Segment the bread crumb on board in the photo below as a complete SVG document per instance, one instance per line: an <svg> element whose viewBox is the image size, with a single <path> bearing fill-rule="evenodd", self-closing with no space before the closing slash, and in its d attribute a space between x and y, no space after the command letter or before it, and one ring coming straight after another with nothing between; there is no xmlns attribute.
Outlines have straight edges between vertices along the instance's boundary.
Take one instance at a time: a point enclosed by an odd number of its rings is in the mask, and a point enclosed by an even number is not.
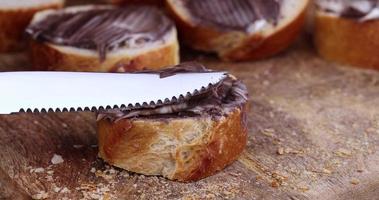
<svg viewBox="0 0 379 200"><path fill-rule="evenodd" d="M359 179L355 178L352 178L350 181L350 183L354 185L358 185L360 183Z"/></svg>
<svg viewBox="0 0 379 200"><path fill-rule="evenodd" d="M36 200L43 199L47 199L49 196L47 192L43 191L39 191L39 192L33 195L32 194L32 199L38 199Z"/></svg>
<svg viewBox="0 0 379 200"><path fill-rule="evenodd" d="M335 153L337 156L342 157L348 157L352 155L352 154L351 150L346 149L342 148L339 148Z"/></svg>
<svg viewBox="0 0 379 200"><path fill-rule="evenodd" d="M45 172L45 169L41 167L37 167L39 168L36 168L32 169L34 168L30 169L30 171L28 172L33 173L41 173Z"/></svg>
<svg viewBox="0 0 379 200"><path fill-rule="evenodd" d="M56 164L60 164L64 162L63 158L61 158L63 157L57 154L54 154L51 160L51 163L55 165Z"/></svg>

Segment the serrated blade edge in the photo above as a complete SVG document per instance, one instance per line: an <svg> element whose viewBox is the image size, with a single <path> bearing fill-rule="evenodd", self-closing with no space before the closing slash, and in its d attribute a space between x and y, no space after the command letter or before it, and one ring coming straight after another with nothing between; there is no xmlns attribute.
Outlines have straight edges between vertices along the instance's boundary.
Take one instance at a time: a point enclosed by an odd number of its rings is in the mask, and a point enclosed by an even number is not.
<svg viewBox="0 0 379 200"><path fill-rule="evenodd" d="M2 72L0 75L0 92L2 93L0 103L0 114L7 114L17 112L45 112L78 111L82 110L95 111L105 109L116 108L126 106L132 106L136 107L148 104L156 104L160 102L171 101L182 98L189 95L194 95L198 92L205 89L211 85L216 84L226 76L224 72L194 73L179 74L169 77L161 79L158 74L129 74L95 73L61 72Z"/></svg>

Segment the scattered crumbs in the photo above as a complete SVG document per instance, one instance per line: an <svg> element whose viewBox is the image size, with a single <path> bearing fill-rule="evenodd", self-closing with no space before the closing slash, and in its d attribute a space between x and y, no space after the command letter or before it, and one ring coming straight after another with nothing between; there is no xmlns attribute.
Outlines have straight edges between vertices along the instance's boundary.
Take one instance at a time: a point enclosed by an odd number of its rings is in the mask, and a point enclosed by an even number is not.
<svg viewBox="0 0 379 200"><path fill-rule="evenodd" d="M280 187L279 186L279 183L275 180L274 179L271 183L271 187L276 188Z"/></svg>
<svg viewBox="0 0 379 200"><path fill-rule="evenodd" d="M36 194L32 195L32 199L47 199L49 196L47 192L43 191L40 191Z"/></svg>
<svg viewBox="0 0 379 200"><path fill-rule="evenodd" d="M95 173L96 177L101 177L107 180L112 180L118 175L118 171L116 170L112 167L107 165L106 168L106 170L97 170Z"/></svg>
<svg viewBox="0 0 379 200"><path fill-rule="evenodd" d="M324 168L322 171L322 173L327 174L332 174L332 171L328 169Z"/></svg>
<svg viewBox="0 0 379 200"><path fill-rule="evenodd" d="M284 181L288 180L288 177L283 175L279 174L279 172L273 172L271 175L271 176L273 179L272 183L271 181L271 186L275 188L280 186L283 185Z"/></svg>
<svg viewBox="0 0 379 200"><path fill-rule="evenodd" d="M302 150L296 150L289 147L287 147L284 149L284 153L289 154L289 153L294 154L301 154L305 152Z"/></svg>
<svg viewBox="0 0 379 200"><path fill-rule="evenodd" d="M70 193L71 191L66 187L64 187L61 191L60 189L60 193Z"/></svg>
<svg viewBox="0 0 379 200"><path fill-rule="evenodd" d="M56 194L57 193L61 191L61 188L56 186L56 187L53 188L53 190Z"/></svg>
<svg viewBox="0 0 379 200"><path fill-rule="evenodd" d="M305 192L309 190L309 186L304 182L300 182L302 183L299 183L297 187L298 187L298 188L301 192Z"/></svg>
<svg viewBox="0 0 379 200"><path fill-rule="evenodd" d="M62 157L62 156L55 154L54 154L51 160L51 163L55 165L55 164L59 164L64 162L63 158Z"/></svg>
<svg viewBox="0 0 379 200"><path fill-rule="evenodd" d="M115 182L110 182L112 183L105 184L101 183L97 184L92 183L88 184L83 184L79 187L75 189L81 191L82 194L84 198L82 199L98 199L100 200L111 199L115 198L109 193L115 186ZM69 192L68 188L66 192L69 193L70 191Z"/></svg>
<svg viewBox="0 0 379 200"><path fill-rule="evenodd" d="M123 170L122 175L124 178L128 178L130 176L128 172L124 171Z"/></svg>
<svg viewBox="0 0 379 200"><path fill-rule="evenodd" d="M364 172L365 171L361 168L357 169L356 171L360 173Z"/></svg>
<svg viewBox="0 0 379 200"><path fill-rule="evenodd" d="M85 146L83 145L73 145L73 147L77 149L82 148Z"/></svg>
<svg viewBox="0 0 379 200"><path fill-rule="evenodd" d="M340 148L334 153L337 155L341 157L347 157L352 155L352 152L350 150L342 148Z"/></svg>
<svg viewBox="0 0 379 200"><path fill-rule="evenodd" d="M114 169L114 168L110 168L108 172L111 174L114 174L118 172Z"/></svg>
<svg viewBox="0 0 379 200"><path fill-rule="evenodd" d="M49 175L45 177L47 181L51 181L50 182L54 181L53 177L50 175Z"/></svg>
<svg viewBox="0 0 379 200"><path fill-rule="evenodd" d="M275 130L271 128L267 128L269 129L263 129L265 130L261 131L262 134L267 136L270 137L274 137L275 135Z"/></svg>
<svg viewBox="0 0 379 200"><path fill-rule="evenodd" d="M277 153L278 155L289 154L303 154L304 152L304 150L296 150L289 147L283 148L285 147L280 147L277 149Z"/></svg>
<svg viewBox="0 0 379 200"><path fill-rule="evenodd" d="M277 154L282 155L284 154L284 148L283 147L279 147L277 151Z"/></svg>
<svg viewBox="0 0 379 200"><path fill-rule="evenodd" d="M287 176L283 175L278 172L273 172L271 176L272 176L272 178L283 181L287 180L289 178Z"/></svg>
<svg viewBox="0 0 379 200"><path fill-rule="evenodd" d="M30 173L42 173L46 170L44 168L38 167L40 168L30 169Z"/></svg>
<svg viewBox="0 0 379 200"><path fill-rule="evenodd" d="M90 193L89 196L94 199L101 199L102 197L98 194L94 193Z"/></svg>
<svg viewBox="0 0 379 200"><path fill-rule="evenodd" d="M62 123L62 127L67 128L69 126L65 123Z"/></svg>
<svg viewBox="0 0 379 200"><path fill-rule="evenodd" d="M133 184L133 187L136 188L137 188L137 184Z"/></svg>
<svg viewBox="0 0 379 200"><path fill-rule="evenodd" d="M95 173L96 171L96 170L93 166L90 171L91 173Z"/></svg>
<svg viewBox="0 0 379 200"><path fill-rule="evenodd" d="M239 173L232 172L228 173L232 176L237 177L239 177L243 174Z"/></svg>
<svg viewBox="0 0 379 200"><path fill-rule="evenodd" d="M55 173L54 172L53 170L49 170L48 172L47 170L47 174L51 175Z"/></svg>
<svg viewBox="0 0 379 200"><path fill-rule="evenodd" d="M360 183L359 179L355 178L352 178L350 181L350 183L354 185L358 185Z"/></svg>

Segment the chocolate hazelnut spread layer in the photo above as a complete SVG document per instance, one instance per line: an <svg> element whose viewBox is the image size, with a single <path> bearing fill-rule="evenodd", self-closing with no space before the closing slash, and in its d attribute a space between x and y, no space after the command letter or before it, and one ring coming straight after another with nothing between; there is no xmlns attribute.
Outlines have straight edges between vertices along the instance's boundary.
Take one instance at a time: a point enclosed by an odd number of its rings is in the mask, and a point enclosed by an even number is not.
<svg viewBox="0 0 379 200"><path fill-rule="evenodd" d="M280 13L282 0L184 0L184 3L191 14L197 23L207 25L211 25L219 29L243 31L248 32L254 32L261 26L268 23L276 25L280 17Z"/></svg>
<svg viewBox="0 0 379 200"><path fill-rule="evenodd" d="M209 116L215 119L225 116L237 108L241 108L246 104L248 96L247 88L243 83L232 76L229 75L217 84L209 87L203 91L201 91L194 95L185 97L172 101L167 100L157 104L151 105L144 105L137 107L128 107L117 109L104 110L98 113L98 120L106 118L110 119L112 121L116 121L121 119L138 117L159 119L183 117L205 116ZM167 75L174 75L178 73L195 72L211 72L199 63L184 63L173 67L154 72L164 77ZM152 73L152 71L148 71L147 73Z"/></svg>
<svg viewBox="0 0 379 200"><path fill-rule="evenodd" d="M379 19L379 0L318 0L317 3L318 8L326 12L338 15L338 16L346 18L359 20L362 21L366 21L375 19Z"/></svg>
<svg viewBox="0 0 379 200"><path fill-rule="evenodd" d="M49 42L53 44L80 48L98 51L101 60L105 60L107 52L123 47L130 48L139 48L143 46L163 39L166 33L174 27L173 23L156 8L145 6L129 6L124 8L102 7L96 7L91 9L73 12L71 11L61 10L48 15L43 19L29 26L26 31L32 38L40 42Z"/></svg>

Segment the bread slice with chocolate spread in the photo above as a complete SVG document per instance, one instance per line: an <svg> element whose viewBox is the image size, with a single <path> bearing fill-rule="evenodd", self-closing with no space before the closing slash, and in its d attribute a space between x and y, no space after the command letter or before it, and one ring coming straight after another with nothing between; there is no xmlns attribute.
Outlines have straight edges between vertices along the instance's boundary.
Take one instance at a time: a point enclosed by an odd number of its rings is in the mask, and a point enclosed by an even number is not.
<svg viewBox="0 0 379 200"><path fill-rule="evenodd" d="M264 58L271 56L287 48L297 37L302 29L305 19L307 7L309 0L204 0L200 1L192 0L167 0L167 6L169 11L175 20L181 37L186 45L195 49L207 52L214 52L223 60L235 61L252 60Z"/></svg>
<svg viewBox="0 0 379 200"><path fill-rule="evenodd" d="M8 0L4 1L0 1L0 53L18 51L22 49L25 45L24 38L24 33L25 29L28 25L32 19L34 14L39 11L47 9L55 8L59 8L63 6L65 0Z"/></svg>
<svg viewBox="0 0 379 200"><path fill-rule="evenodd" d="M110 164L130 171L147 175L160 175L171 179L185 182L198 180L211 175L224 168L236 160L243 150L247 141L247 87L230 74L225 79L203 91L188 98L167 102L162 102L152 106L144 106L136 108L128 107L121 109L101 111L98 115L98 126L99 156ZM154 73L172 74L195 71L207 71L202 65L194 63L185 63L178 66L160 71Z"/></svg>
<svg viewBox="0 0 379 200"><path fill-rule="evenodd" d="M314 41L318 53L325 59L339 63L365 68L375 69L379 70L379 58L378 54L379 44L379 1L375 0L362 0L358 1L346 0L317 0L317 9L315 18Z"/></svg>
<svg viewBox="0 0 379 200"><path fill-rule="evenodd" d="M116 72L136 71L146 69L158 69L165 66L177 64L179 61L179 49L176 30L174 23L161 12L158 8L146 6L129 6L120 8L111 6L78 6L74 7L70 7L60 10L50 10L37 13L32 22L29 26L26 31L30 39L31 46L30 53L33 65L36 70L85 71Z"/></svg>

